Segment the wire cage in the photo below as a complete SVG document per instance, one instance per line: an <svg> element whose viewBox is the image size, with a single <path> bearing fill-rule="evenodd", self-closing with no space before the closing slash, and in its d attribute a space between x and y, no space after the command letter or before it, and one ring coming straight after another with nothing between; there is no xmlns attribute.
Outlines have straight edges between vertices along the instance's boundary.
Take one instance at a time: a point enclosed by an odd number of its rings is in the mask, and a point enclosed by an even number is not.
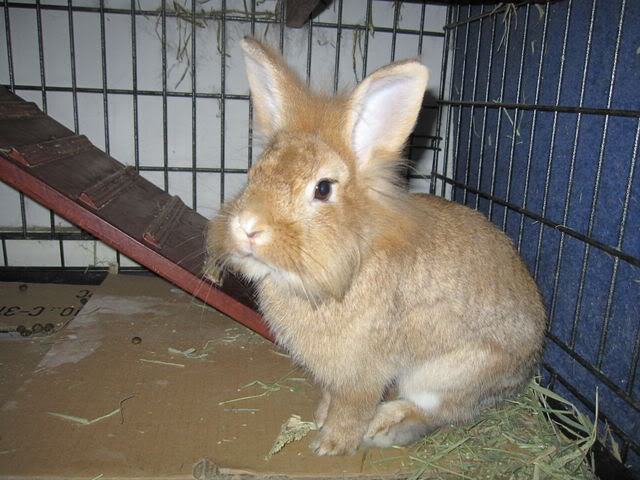
<svg viewBox="0 0 640 480"><path fill-rule="evenodd" d="M336 0L300 30L285 26L285 4L279 0L5 0L1 3L0 82L76 132L87 135L93 143L207 217L244 186L247 172L263 146L252 126L253 114L237 40L248 34L266 38L310 84L335 92L347 89L376 68L396 59L419 56L432 73L421 118L406 150L412 163L407 180L413 191L427 191L479 209L510 236L537 280L549 313L548 339L543 363L544 381L588 411L595 412L597 391L605 441L634 472L640 472L640 383L637 378L640 346L640 169L636 169L640 130L640 46L640 3L629 0L565 0L544 2L468 3L434 1ZM125 267L136 264L4 184L0 184L0 248L3 267L66 267L115 264Z"/></svg>
<svg viewBox="0 0 640 480"><path fill-rule="evenodd" d="M640 98L633 94L640 80L640 3L627 1L568 0L559 2L464 6L450 7L445 32L451 82L450 96L440 98L442 120L438 130L446 141L434 167L433 193L442 195L449 185L454 200L482 211L513 239L540 287L549 313L548 338L543 365L547 381L557 390L580 402L584 408L594 412L598 390L600 416L620 448L620 458L636 471L640 471L640 384L637 377L640 343L640 172L636 169L640 131Z"/></svg>
<svg viewBox="0 0 640 480"><path fill-rule="evenodd" d="M438 143L434 135L446 7L430 4L397 4L387 1L336 2L301 30L285 27L284 1L162 0L45 0L41 1L3 2L2 21L5 33L0 46L0 83L38 106L77 133L85 134L95 145L126 164L132 165L148 180L183 199L190 207L209 217L244 185L248 168L259 153L262 144L252 128L252 112L238 39L255 34L280 49L302 77L313 85L333 92L350 88L367 73L395 59L419 56L431 68L433 85L425 107L426 113L408 148L413 159L420 159L411 175L414 188L427 191L431 160ZM127 267L133 263L29 199L6 188L0 191L0 200L6 205L1 222L2 258L5 266L28 265L62 267L112 264Z"/></svg>

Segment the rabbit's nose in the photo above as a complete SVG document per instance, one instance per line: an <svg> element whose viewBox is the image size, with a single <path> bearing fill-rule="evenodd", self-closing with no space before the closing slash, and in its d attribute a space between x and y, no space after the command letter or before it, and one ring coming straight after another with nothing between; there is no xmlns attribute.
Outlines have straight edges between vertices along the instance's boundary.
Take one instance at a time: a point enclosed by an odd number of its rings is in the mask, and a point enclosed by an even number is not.
<svg viewBox="0 0 640 480"><path fill-rule="evenodd" d="M257 231L247 232L245 231L246 234L249 239L252 240L256 238L259 234L263 233L262 229Z"/></svg>
<svg viewBox="0 0 640 480"><path fill-rule="evenodd" d="M240 216L238 220L240 228L246 235L249 240L255 240L263 231L257 224L257 220L255 216L246 214Z"/></svg>

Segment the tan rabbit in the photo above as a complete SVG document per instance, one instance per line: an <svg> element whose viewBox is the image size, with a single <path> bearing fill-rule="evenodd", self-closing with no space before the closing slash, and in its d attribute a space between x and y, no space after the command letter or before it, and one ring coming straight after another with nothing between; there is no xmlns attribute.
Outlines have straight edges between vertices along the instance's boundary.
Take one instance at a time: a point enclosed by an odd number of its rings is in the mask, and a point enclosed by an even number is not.
<svg viewBox="0 0 640 480"><path fill-rule="evenodd" d="M324 391L315 419L322 427L311 447L320 455L351 454L361 445L386 446L409 443L441 425L471 420L483 408L510 396L529 381L540 355L544 337L545 313L536 285L507 237L480 214L466 207L433 196L408 194L403 185L401 152L418 116L428 77L426 67L413 60L397 62L377 70L360 83L349 96L329 97L311 92L274 51L249 37L242 41L257 124L268 140L264 153L250 171L248 185L235 201L225 204L210 225L208 243L212 264L231 269L256 283L260 308L277 341L290 351L295 361L305 366Z"/></svg>

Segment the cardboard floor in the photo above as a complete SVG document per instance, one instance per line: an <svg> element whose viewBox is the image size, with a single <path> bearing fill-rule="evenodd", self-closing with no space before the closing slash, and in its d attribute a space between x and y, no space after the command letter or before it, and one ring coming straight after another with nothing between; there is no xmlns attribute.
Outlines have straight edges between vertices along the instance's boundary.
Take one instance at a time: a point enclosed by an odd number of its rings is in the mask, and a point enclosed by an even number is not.
<svg viewBox="0 0 640 480"><path fill-rule="evenodd" d="M136 479L163 478L211 480L216 478L241 477L335 478L397 476L404 466L387 458L398 456L398 451L370 449L349 457L315 457L308 448L313 432L266 459L283 423L294 414L311 421L319 392L276 346L159 278L111 275L99 286L0 283L0 478ZM22 337L14 331L19 324L31 329L34 323L55 325L55 332Z"/></svg>

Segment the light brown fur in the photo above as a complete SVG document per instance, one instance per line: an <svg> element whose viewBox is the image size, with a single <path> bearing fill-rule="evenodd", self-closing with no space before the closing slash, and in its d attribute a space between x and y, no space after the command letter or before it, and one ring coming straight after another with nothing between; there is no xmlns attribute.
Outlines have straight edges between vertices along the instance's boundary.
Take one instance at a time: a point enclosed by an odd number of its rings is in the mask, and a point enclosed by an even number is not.
<svg viewBox="0 0 640 480"><path fill-rule="evenodd" d="M431 195L409 195L400 185L398 171L403 163L399 153L416 120L426 82L426 69L414 61L397 62L373 73L348 97L330 98L313 94L290 72L279 56L253 39L243 41L258 126L271 138L261 158L250 172L248 186L236 200L225 205L211 223L208 243L212 261L235 270L256 282L260 307L277 341L290 351L295 361L305 366L325 392L315 417L322 427L312 447L320 455L353 453L361 444L382 446L409 442L442 425L471 419L483 408L510 396L528 381L540 356L546 315L535 284L508 238L476 211ZM321 202L313 197L314 187L323 177L335 180L330 201ZM383 401L386 390L396 388L397 399ZM400 103L401 109L386 105L387 96ZM376 135L368 136L368 128L378 128Z"/></svg>

